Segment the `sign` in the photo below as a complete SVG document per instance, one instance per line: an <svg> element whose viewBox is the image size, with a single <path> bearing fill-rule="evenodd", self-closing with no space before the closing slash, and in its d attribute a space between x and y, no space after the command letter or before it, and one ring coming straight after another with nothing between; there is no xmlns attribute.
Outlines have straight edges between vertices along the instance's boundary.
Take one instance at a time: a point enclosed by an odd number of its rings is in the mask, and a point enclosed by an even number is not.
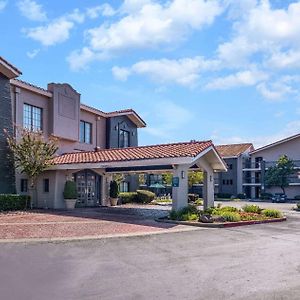
<svg viewBox="0 0 300 300"><path fill-rule="evenodd" d="M172 180L172 187L179 187L179 177L173 177Z"/></svg>

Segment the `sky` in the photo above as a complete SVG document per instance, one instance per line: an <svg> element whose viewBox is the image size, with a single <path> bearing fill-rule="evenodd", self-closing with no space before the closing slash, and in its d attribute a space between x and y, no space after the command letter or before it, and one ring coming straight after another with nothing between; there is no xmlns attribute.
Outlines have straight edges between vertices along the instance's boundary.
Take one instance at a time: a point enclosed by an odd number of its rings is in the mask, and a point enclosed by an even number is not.
<svg viewBox="0 0 300 300"><path fill-rule="evenodd" d="M147 122L147 127L139 130L139 145L195 140L212 140L216 144L251 142L257 147L300 132L300 1L276 0L175 0L161 1L157 0L89 1L0 0L0 55L20 69L23 74L20 79L45 88L49 82L68 82L80 93L82 102L108 112L132 107Z"/></svg>

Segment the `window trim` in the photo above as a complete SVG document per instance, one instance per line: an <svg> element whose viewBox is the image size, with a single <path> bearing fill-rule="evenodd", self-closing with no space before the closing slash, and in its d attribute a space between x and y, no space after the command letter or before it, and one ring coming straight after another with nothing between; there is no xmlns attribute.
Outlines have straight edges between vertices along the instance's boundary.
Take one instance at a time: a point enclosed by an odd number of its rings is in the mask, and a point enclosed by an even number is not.
<svg viewBox="0 0 300 300"><path fill-rule="evenodd" d="M130 131L123 129L119 129L119 135L118 140L119 144L119 148L126 148L130 147ZM124 145L124 140L125 142L124 136L125 138L125 133L128 134L127 142L127 146ZM121 136L123 139L123 147L121 144Z"/></svg>
<svg viewBox="0 0 300 300"><path fill-rule="evenodd" d="M23 193L27 193L28 191L28 179L26 178L21 178L20 183L20 192Z"/></svg>
<svg viewBox="0 0 300 300"><path fill-rule="evenodd" d="M42 132L44 128L43 127L43 108L30 104L26 102L24 102L23 105L23 128L25 128L31 131L35 131L34 129L33 122L33 108L40 110L40 129L36 131L41 131ZM26 127L25 124L25 113L24 115L25 106L28 106L30 109L30 128Z"/></svg>
<svg viewBox="0 0 300 300"><path fill-rule="evenodd" d="M50 191L50 182L49 178L44 178L43 181L43 192L45 193L49 193ZM47 185L46 184L47 181ZM47 190L46 189L47 186Z"/></svg>
<svg viewBox="0 0 300 300"><path fill-rule="evenodd" d="M91 144L93 143L92 139L93 135L92 132L93 134L93 127L91 122L83 121L85 120L80 120L79 133L79 142L82 143L87 144ZM90 127L90 135L89 140L90 138L89 142L87 142L86 137L86 127L87 123ZM83 140L81 140L81 124L83 124Z"/></svg>

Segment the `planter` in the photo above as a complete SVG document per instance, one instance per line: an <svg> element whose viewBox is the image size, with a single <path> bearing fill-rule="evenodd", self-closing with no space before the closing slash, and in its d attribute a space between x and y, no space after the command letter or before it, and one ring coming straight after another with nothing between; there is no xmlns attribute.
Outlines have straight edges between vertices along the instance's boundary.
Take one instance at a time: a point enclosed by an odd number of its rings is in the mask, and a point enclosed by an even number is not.
<svg viewBox="0 0 300 300"><path fill-rule="evenodd" d="M111 207L112 206L117 206L118 202L118 198L110 198Z"/></svg>
<svg viewBox="0 0 300 300"><path fill-rule="evenodd" d="M77 201L77 199L65 199L66 208L69 210L70 210L74 209Z"/></svg>

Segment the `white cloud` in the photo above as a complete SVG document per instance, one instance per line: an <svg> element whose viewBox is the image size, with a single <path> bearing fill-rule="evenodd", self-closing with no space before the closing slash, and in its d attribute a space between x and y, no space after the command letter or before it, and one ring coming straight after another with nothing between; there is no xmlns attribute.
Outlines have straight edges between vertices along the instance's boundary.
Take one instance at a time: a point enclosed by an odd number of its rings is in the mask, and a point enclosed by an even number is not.
<svg viewBox="0 0 300 300"><path fill-rule="evenodd" d="M40 51L40 49L34 49L34 50L26 52L26 55L31 59L33 59L35 56L36 58L36 56Z"/></svg>
<svg viewBox="0 0 300 300"><path fill-rule="evenodd" d="M160 101L159 103L152 105L150 110L152 116L155 120L155 125L149 124L144 130L151 135L159 138L164 139L165 142L173 140L173 136L188 123L192 121L194 117L193 113L183 107L176 104L171 101Z"/></svg>
<svg viewBox="0 0 300 300"><path fill-rule="evenodd" d="M177 60L164 59L156 60L150 60L140 61L128 68L124 68L114 67L112 71L116 78L122 80L126 80L128 76L132 74L145 75L150 77L154 81L161 83L175 83L184 86L192 86L197 83L201 73L208 70L212 70L218 68L218 61L205 61L204 58L199 56L200 57L189 58L185 58Z"/></svg>
<svg viewBox="0 0 300 300"><path fill-rule="evenodd" d="M35 21L46 21L47 19L47 15L42 6L42 5L32 0L22 0L18 2L17 1L17 6L20 11L22 15L30 20Z"/></svg>
<svg viewBox="0 0 300 300"><path fill-rule="evenodd" d="M0 12L5 9L6 5L7 5L7 1L1 0L0 1Z"/></svg>
<svg viewBox="0 0 300 300"><path fill-rule="evenodd" d="M87 8L86 13L87 16L92 19L96 19L97 18L101 15L107 17L108 17L112 16L116 14L116 12L113 8L112 6L107 3L105 3L101 5L95 7Z"/></svg>
<svg viewBox="0 0 300 300"><path fill-rule="evenodd" d="M300 68L300 49L298 50L291 50L284 52L277 52L271 55L270 59L268 60L266 64L271 68L286 69L296 69Z"/></svg>
<svg viewBox="0 0 300 300"><path fill-rule="evenodd" d="M84 20L84 16L76 8L73 12L59 18L55 19L47 24L43 26L34 27L34 28L23 29L23 31L26 35L28 37L39 42L45 46L52 46L56 44L61 43L69 39L71 29L75 26L75 23L82 23Z"/></svg>
<svg viewBox="0 0 300 300"><path fill-rule="evenodd" d="M142 49L157 48L162 45L174 45L181 41L194 30L200 30L205 26L212 24L215 18L222 13L222 8L218 0L176 0L168 1L162 4L154 0L145 0L141 1L133 0L127 0L119 9L119 14L120 18L116 21L102 24L98 27L88 29L85 34L86 39L88 43L87 47L92 51L111 53L120 51L126 49ZM94 17L98 14L90 11L90 16Z"/></svg>
<svg viewBox="0 0 300 300"><path fill-rule="evenodd" d="M116 66L115 65L112 69L112 72L115 78L121 81L126 81L131 72L130 71L128 68L124 68Z"/></svg>
<svg viewBox="0 0 300 300"><path fill-rule="evenodd" d="M261 71L253 70L245 70L247 71L242 71L223 77L219 77L214 79L206 85L207 90L208 89L228 89L236 87L247 86L252 86L268 78L267 74Z"/></svg>

